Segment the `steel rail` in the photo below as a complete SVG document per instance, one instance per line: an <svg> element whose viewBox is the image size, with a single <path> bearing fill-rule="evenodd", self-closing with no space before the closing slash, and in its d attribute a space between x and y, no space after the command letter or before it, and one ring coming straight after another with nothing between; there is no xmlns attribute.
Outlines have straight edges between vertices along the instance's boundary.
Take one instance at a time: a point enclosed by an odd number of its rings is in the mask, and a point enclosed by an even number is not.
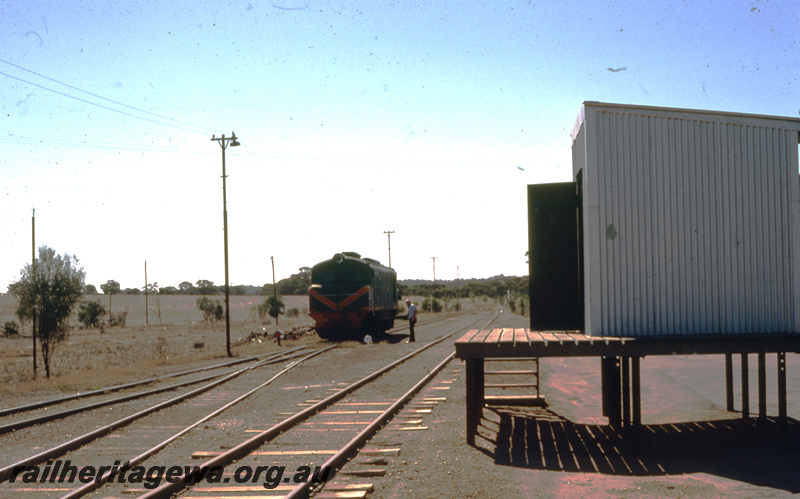
<svg viewBox="0 0 800 499"><path fill-rule="evenodd" d="M63 455L67 453L132 422L138 419L160 410L201 394L242 374L274 360L270 359L228 374L222 378L163 402L159 403L78 437L35 455L12 464L0 469L0 483L6 481L16 468L32 466Z"/></svg>
<svg viewBox="0 0 800 499"><path fill-rule="evenodd" d="M417 349L331 395L268 429L241 443L229 450L205 462L196 468L201 469L210 469L214 467L223 467L249 454L257 448L312 416L332 405L351 393L425 350L468 328L487 315L484 315L467 325L452 332ZM139 499L166 499L194 483L186 483L191 477L184 473L180 478L166 483L142 495Z"/></svg>
<svg viewBox="0 0 800 499"><path fill-rule="evenodd" d="M429 382L455 357L455 351L449 355L417 383L352 439L324 463L320 466L321 470L332 469L336 472L349 461L367 441L387 423ZM287 494L283 499L307 498L316 484L312 480L300 484ZM498 313L480 329L485 329L500 315ZM451 337L455 332L446 336Z"/></svg>
<svg viewBox="0 0 800 499"><path fill-rule="evenodd" d="M230 374L238 371L231 371L227 372L215 374L192 380L181 382L166 386L113 398L103 401L93 403L82 406L28 419L10 423L4 425L0 425L0 434L48 422L82 412L132 400L204 382ZM288 359L279 358L286 354L306 347L297 347L289 351L270 355L268 358L261 361L257 365L266 365L267 363L278 362Z"/></svg>
<svg viewBox="0 0 800 499"><path fill-rule="evenodd" d="M218 364L165 375L138 381L128 383L61 397L10 408L0 409L0 417L11 415L57 404L72 400L118 391L159 381L165 379L182 376L198 372L236 365L257 360L263 357L273 355L271 354L262 354L264 355L254 356Z"/></svg>
<svg viewBox="0 0 800 499"><path fill-rule="evenodd" d="M124 465L114 472L109 471L100 477L63 496L62 499L75 499L83 496L99 488L109 480L113 473L125 471L130 469L156 453L194 428L232 407L268 385L301 363L329 350L334 348L338 345L333 345L313 352L292 363L267 381L249 391L200 419L196 422L141 454L129 460L126 460Z"/></svg>
<svg viewBox="0 0 800 499"><path fill-rule="evenodd" d="M447 365L455 357L455 351L449 355L427 375L415 385L392 405L323 464L320 467L321 471L331 469L336 471L346 464L371 437L376 433L401 410L403 406ZM287 494L283 499L308 498L313 486L318 485L311 481L307 481L300 484Z"/></svg>

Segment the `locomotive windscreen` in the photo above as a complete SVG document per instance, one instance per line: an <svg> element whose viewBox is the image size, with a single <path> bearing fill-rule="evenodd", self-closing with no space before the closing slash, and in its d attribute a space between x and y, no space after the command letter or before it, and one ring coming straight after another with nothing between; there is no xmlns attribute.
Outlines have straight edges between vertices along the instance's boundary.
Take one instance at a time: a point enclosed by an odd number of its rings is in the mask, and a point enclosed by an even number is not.
<svg viewBox="0 0 800 499"><path fill-rule="evenodd" d="M351 266L344 264L339 264L334 267L316 271L313 276L313 281L315 284L348 283L364 283L370 280L370 268L362 265Z"/></svg>

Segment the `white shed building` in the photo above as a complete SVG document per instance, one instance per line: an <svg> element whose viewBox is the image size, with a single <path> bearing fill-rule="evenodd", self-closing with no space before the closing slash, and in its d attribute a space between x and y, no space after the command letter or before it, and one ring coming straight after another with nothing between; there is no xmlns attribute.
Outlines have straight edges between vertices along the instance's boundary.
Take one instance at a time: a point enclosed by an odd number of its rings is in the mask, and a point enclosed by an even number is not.
<svg viewBox="0 0 800 499"><path fill-rule="evenodd" d="M800 333L800 185L798 158L799 118L584 102L573 133L573 173L578 184L583 321L585 334L596 336L635 336Z"/></svg>

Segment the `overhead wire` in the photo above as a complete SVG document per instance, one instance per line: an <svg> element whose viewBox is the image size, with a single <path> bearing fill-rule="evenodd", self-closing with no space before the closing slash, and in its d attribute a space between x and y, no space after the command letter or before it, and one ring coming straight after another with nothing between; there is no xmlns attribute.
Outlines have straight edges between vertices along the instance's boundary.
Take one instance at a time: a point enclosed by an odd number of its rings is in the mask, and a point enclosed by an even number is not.
<svg viewBox="0 0 800 499"><path fill-rule="evenodd" d="M0 58L1 62L68 88L137 112L173 123L167 123L107 106L47 87L1 71L2 75L53 93L113 112L159 125L170 127L193 133L202 134L216 131L213 129L189 123L138 108L82 89L15 64ZM0 142L35 143L45 145L49 142L66 147L81 147L106 149L141 150L156 152L187 152L205 154L200 151L189 151L170 147L156 146L145 146L61 139L21 137L11 135L7 137L0 137ZM319 162L336 162L398 164L406 164L448 166L513 166L509 164L491 163L467 163L456 161L437 161L365 158L344 158L303 156L272 154L268 154L264 156L272 159L301 160ZM246 144L242 143L249 152L261 163L265 163L263 158ZM196 128L190 129L184 126Z"/></svg>
<svg viewBox="0 0 800 499"><path fill-rule="evenodd" d="M195 128L199 130L192 130L174 125L168 125L164 123L106 106L90 101L31 82L4 72L0 72L0 74L54 93L121 114L166 126L173 126L182 130L197 133L213 132L216 130L206 127L189 123L148 111L123 103L77 87L39 73L0 58L1 62L68 88L137 112L181 125Z"/></svg>
<svg viewBox="0 0 800 499"><path fill-rule="evenodd" d="M114 112L153 123L180 129L192 133L204 133L199 131L173 125L166 124L155 120L116 109L94 102L87 100L62 92L23 79L0 71L0 74L19 81L69 98L91 105Z"/></svg>

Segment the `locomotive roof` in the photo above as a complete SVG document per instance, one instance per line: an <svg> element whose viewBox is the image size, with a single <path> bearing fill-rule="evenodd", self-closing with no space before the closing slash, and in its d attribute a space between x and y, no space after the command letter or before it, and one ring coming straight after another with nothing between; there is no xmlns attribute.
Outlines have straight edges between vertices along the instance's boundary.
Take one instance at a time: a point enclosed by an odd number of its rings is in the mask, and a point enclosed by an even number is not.
<svg viewBox="0 0 800 499"><path fill-rule="evenodd" d="M374 268L376 267L381 269L394 270L382 264L378 261L372 258L360 257L359 253L349 252L336 253L331 259L320 262L312 267L312 269L328 263L340 263L345 260L350 261L359 262Z"/></svg>

